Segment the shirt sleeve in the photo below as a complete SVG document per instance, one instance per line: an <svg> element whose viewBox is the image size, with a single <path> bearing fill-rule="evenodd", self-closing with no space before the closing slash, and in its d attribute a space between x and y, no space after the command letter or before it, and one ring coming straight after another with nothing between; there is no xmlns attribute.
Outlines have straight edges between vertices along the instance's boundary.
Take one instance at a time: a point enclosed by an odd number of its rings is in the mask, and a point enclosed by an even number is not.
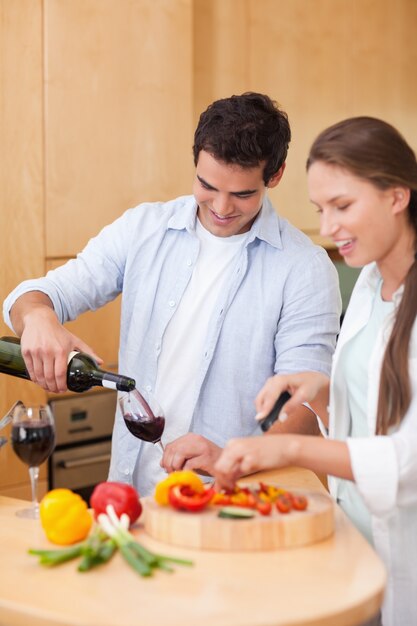
<svg viewBox="0 0 417 626"><path fill-rule="evenodd" d="M3 314L6 324L13 329L10 318L10 311L17 298L30 291L39 291L46 294L51 300L57 316L61 323L73 320L86 310L95 310L115 298L122 291L124 271L129 242L134 226L132 222L132 210L129 210L114 222L104 228L97 236L90 240L82 252L63 265L47 273L45 277L23 281L6 298L3 305Z"/></svg>
<svg viewBox="0 0 417 626"><path fill-rule="evenodd" d="M417 397L414 397L409 409L400 426L393 434L366 438L349 438L347 442L351 458L352 468L357 487L371 512L376 515L383 515L392 511L395 507L416 506L417 502Z"/></svg>
<svg viewBox="0 0 417 626"><path fill-rule="evenodd" d="M316 246L308 256L304 251L298 258L287 278L284 289L282 310L277 329L275 340L276 359L275 372L280 374L304 371L317 371L330 375L332 357L340 326L341 300L337 271L324 250Z"/></svg>

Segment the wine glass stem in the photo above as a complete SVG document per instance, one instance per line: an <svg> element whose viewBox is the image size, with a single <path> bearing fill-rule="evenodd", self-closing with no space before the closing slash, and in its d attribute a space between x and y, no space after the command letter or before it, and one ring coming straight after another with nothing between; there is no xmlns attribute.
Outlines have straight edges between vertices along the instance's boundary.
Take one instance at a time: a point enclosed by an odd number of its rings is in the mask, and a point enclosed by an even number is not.
<svg viewBox="0 0 417 626"><path fill-rule="evenodd" d="M161 440L160 440L156 442L160 447L162 451L163 454L164 452L164 445L163 445Z"/></svg>
<svg viewBox="0 0 417 626"><path fill-rule="evenodd" d="M37 495L38 491L38 487L39 467L29 467L29 471L31 483L32 497L32 505L34 510L37 517L39 516L39 505Z"/></svg>

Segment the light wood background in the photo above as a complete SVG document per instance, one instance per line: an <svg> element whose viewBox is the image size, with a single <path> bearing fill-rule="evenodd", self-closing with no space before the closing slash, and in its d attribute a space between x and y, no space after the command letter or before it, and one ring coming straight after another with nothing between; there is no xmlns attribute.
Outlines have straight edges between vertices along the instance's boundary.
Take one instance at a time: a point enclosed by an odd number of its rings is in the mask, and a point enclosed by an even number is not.
<svg viewBox="0 0 417 626"><path fill-rule="evenodd" d="M165 200L190 192L193 174L192 153L193 131L201 111L215 99L250 90L262 91L277 100L289 115L293 134L284 180L271 195L280 213L317 239L317 218L307 199L304 165L310 142L323 127L350 115L367 114L383 117L398 127L417 150L417 83L414 76L417 65L417 4L416 0L237 0L0 0L0 280L2 300L19 281L38 275L74 256L95 233L130 207L146 200ZM73 330L94 346L110 367L117 363L119 308L118 301L71 324ZM27 468L15 459L9 445L0 451L0 491L21 496L27 482ZM18 399L43 402L47 395L31 383L0 375L0 416ZM1 322L1 335L10 332Z"/></svg>

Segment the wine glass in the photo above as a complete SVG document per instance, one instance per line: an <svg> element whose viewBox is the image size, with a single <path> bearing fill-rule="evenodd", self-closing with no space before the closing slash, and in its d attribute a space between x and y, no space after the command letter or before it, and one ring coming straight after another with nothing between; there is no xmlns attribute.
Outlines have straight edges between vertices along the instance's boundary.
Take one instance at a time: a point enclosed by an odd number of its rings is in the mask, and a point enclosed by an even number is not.
<svg viewBox="0 0 417 626"><path fill-rule="evenodd" d="M147 442L157 443L164 452L164 447L161 441L161 437L163 433L165 424L165 419L163 411L156 399L150 392L139 392L137 388L132 391L119 397L119 403L125 423L129 431L136 437Z"/></svg>
<svg viewBox="0 0 417 626"><path fill-rule="evenodd" d="M13 450L23 463L28 464L32 494L32 507L17 511L16 516L34 519L39 518L38 487L39 465L45 462L55 448L55 425L51 409L48 405L32 406L26 406L22 403L17 403L13 411L11 438Z"/></svg>

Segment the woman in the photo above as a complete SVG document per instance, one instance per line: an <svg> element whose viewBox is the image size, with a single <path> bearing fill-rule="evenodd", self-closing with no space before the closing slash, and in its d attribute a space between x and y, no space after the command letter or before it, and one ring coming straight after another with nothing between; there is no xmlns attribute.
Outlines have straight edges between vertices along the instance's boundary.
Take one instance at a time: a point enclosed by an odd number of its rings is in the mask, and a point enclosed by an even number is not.
<svg viewBox="0 0 417 626"><path fill-rule="evenodd" d="M238 476L257 470L294 465L329 474L329 484L331 492L356 525L374 546L387 566L388 580L382 613L382 626L411 626L417 622L417 326L414 322L417 311L417 166L415 154L398 132L386 122L368 117L358 117L343 121L323 131L313 144L307 163L309 196L319 211L321 235L331 238L349 266L363 268L354 289L337 344L330 381L322 374L311 372L276 376L268 380L256 399L258 419L266 415L281 392L288 389L292 396L281 413L289 414L301 402L308 402L319 417L324 439L289 434L233 440L226 447L216 466L216 479L221 486L230 487Z"/></svg>

